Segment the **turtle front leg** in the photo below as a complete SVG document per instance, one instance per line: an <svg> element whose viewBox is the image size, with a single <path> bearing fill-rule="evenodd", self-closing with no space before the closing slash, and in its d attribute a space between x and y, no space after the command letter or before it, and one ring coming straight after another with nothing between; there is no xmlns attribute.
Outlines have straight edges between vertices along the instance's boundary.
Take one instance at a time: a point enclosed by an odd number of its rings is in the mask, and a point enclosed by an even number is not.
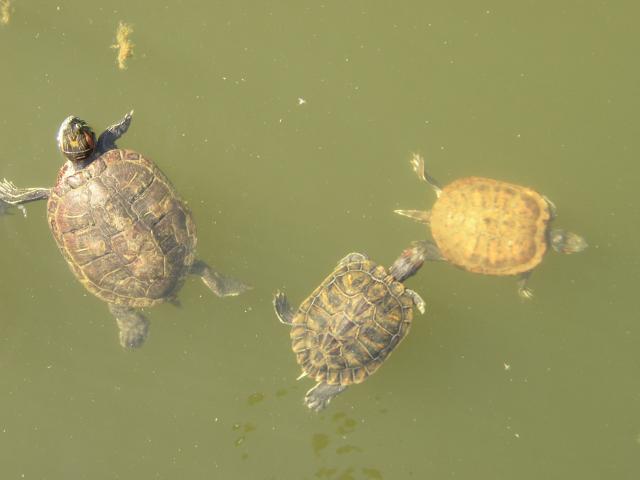
<svg viewBox="0 0 640 480"><path fill-rule="evenodd" d="M274 296L273 303L274 309L279 320L282 323L289 326L293 325L293 320L295 312L293 310L290 306L287 299L286 295L278 290Z"/></svg>
<svg viewBox="0 0 640 480"><path fill-rule="evenodd" d="M426 303L418 293L414 291L409 289L405 289L405 293L410 297L416 307L420 312L422 314L424 314L426 310Z"/></svg>
<svg viewBox="0 0 640 480"><path fill-rule="evenodd" d="M346 386L336 385L330 385L321 381L308 391L305 395L304 402L307 407L317 412L322 410L327 407L331 400L346 389Z"/></svg>
<svg viewBox="0 0 640 480"><path fill-rule="evenodd" d="M138 311L130 307L112 304L108 304L109 309L116 319L119 330L119 340L122 347L132 349L140 347L144 342L148 335L149 325L149 320Z"/></svg>
<svg viewBox="0 0 640 480"><path fill-rule="evenodd" d="M107 128L98 138L96 151L100 154L110 150L116 149L117 147L115 142L127 131L131 123L133 113L132 109L118 122Z"/></svg>
<svg viewBox="0 0 640 480"><path fill-rule="evenodd" d="M534 297L533 290L527 286L528 281L533 271L528 271L520 274L519 279L517 283L518 287L518 293L520 297L527 300L531 300Z"/></svg>
<svg viewBox="0 0 640 480"><path fill-rule="evenodd" d="M419 179L429 184L434 190L437 196L439 197L442 191L442 188L437 180L436 180L427 173L425 168L424 159L420 154L414 153L410 162L413 169Z"/></svg>
<svg viewBox="0 0 640 480"><path fill-rule="evenodd" d="M23 216L27 216L26 208L22 204L35 201L48 199L51 192L51 188L18 188L11 182L4 178L0 183L0 213L3 213L6 205L14 206L21 210Z"/></svg>
<svg viewBox="0 0 640 480"><path fill-rule="evenodd" d="M191 267L190 273L201 278L205 285L219 297L232 296L236 296L252 288L252 287L236 279L229 277L223 275L212 268L203 261L197 259Z"/></svg>

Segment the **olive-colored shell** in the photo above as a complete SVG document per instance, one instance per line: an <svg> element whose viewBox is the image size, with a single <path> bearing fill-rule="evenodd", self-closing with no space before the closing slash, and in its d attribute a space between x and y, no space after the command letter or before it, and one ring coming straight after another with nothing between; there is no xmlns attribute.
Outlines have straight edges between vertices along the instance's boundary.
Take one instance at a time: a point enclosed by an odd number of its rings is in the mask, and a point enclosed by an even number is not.
<svg viewBox="0 0 640 480"><path fill-rule="evenodd" d="M48 201L48 221L55 240L74 274L89 291L106 302L135 307L148 307L171 297L180 285L195 257L196 235L191 214L168 180L152 161L131 150L115 149L106 152L87 166L76 172L69 161L60 171L57 182Z"/></svg>
<svg viewBox="0 0 640 480"><path fill-rule="evenodd" d="M482 177L467 177L455 181L444 187L431 212L430 222L432 235L442 254L448 261L468 271L492 275L513 275L529 271L540 263L547 249L547 229L551 214L549 206L543 196L531 189L521 186Z"/></svg>
<svg viewBox="0 0 640 480"><path fill-rule="evenodd" d="M382 363L408 332L413 316L413 301L405 291L403 284L397 281L381 266L369 260L342 263L300 306L294 317L291 332L292 348L303 371L312 379L332 385L348 385L362 382L379 368Z"/></svg>

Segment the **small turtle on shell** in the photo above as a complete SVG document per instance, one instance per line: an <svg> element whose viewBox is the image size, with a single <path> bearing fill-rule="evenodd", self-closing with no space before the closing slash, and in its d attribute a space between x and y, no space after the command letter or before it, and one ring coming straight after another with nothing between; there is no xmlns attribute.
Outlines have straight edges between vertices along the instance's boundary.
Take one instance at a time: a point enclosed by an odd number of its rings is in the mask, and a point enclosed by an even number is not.
<svg viewBox="0 0 640 480"><path fill-rule="evenodd" d="M529 188L492 179L479 177L460 178L442 188L425 170L423 158L415 153L411 162L413 168L419 178L432 186L438 198L430 211L396 210L395 213L409 217L416 221L430 226L432 235L437 247L430 250L426 260L445 260L467 271L489 275L519 275L518 292L524 298L532 298L533 293L526 285L532 271L542 260L549 245L557 252L567 254L580 252L587 248L587 243L583 237L565 230L550 228L550 223L556 216L556 207L548 198Z"/></svg>
<svg viewBox="0 0 640 480"><path fill-rule="evenodd" d="M401 282L412 275L420 268L431 245L426 242L414 242L394 263L388 271L361 253L352 253L341 259L334 270L295 311L290 307L285 294L277 291L273 302L276 313L281 323L291 326L292 349L302 370L301 378L307 375L318 383L306 393L304 402L312 410L319 411L326 407L333 397L345 390L349 385L361 383L377 370L408 332L413 318L413 305L423 314L426 304L417 293L404 287Z"/></svg>
<svg viewBox="0 0 640 480"><path fill-rule="evenodd" d="M54 188L18 188L6 179L0 182L0 205L7 204L22 207L23 203L48 199L47 210L48 223L58 247L78 280L94 295L106 302L118 325L120 342L123 347L134 348L143 344L148 332L148 320L137 310L166 301L177 303L176 295L187 275L196 275L218 296L238 295L250 287L237 280L223 276L194 255L197 239L191 213L167 178L151 160L132 150L118 148L115 143L129 128L133 111L100 135L98 139L86 122L74 116L67 117L60 126L57 137L58 147L67 160L60 170Z"/></svg>

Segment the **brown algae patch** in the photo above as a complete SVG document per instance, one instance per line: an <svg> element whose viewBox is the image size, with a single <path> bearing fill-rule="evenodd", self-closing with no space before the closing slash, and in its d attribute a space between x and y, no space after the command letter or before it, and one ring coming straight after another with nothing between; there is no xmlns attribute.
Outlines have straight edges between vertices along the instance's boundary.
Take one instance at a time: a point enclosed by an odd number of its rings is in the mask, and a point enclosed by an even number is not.
<svg viewBox="0 0 640 480"><path fill-rule="evenodd" d="M124 70L127 68L126 61L129 58L133 56L133 50L134 46L129 37L133 32L133 28L132 25L120 21L116 33L116 43L110 47L118 50L117 58L116 61L120 70Z"/></svg>
<svg viewBox="0 0 640 480"><path fill-rule="evenodd" d="M11 0L0 0L0 25L6 25L9 23L11 15Z"/></svg>

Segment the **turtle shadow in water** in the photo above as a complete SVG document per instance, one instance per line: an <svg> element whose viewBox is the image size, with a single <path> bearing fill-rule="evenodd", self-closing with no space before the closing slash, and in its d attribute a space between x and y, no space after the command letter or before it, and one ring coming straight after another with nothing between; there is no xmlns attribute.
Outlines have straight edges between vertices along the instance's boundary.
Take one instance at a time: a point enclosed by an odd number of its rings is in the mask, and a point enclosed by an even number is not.
<svg viewBox="0 0 640 480"><path fill-rule="evenodd" d="M232 426L232 431L239 433L234 442L234 446L238 447L242 446L245 442L249 433L255 431L257 427L253 423L249 422L243 423L234 423ZM241 455L241 459L244 460L248 459L249 455L245 450Z"/></svg>
<svg viewBox="0 0 640 480"><path fill-rule="evenodd" d="M0 215L11 215L15 214L16 210L19 210L23 217L27 218L27 211L25 207L21 205L14 206L0 199Z"/></svg>
<svg viewBox="0 0 640 480"><path fill-rule="evenodd" d="M315 416L316 421L330 425L326 432L313 433L310 440L311 448L319 463L311 478L331 480L383 480L383 475L379 469L371 467L359 466L330 466L334 465L344 465L346 459L353 459L355 464L361 463L357 455L363 455L364 449L349 442L349 438L357 429L360 422L344 412L336 412L330 415L326 414ZM249 459L248 449L251 445L252 432L259 430L257 424L248 420L234 422L230 429L234 434L233 443L234 447L240 449L240 459L244 461ZM295 395L298 389L294 386L290 389L279 388L272 394L261 392L254 392L246 397L246 405L251 408L268 409L273 408L273 401L281 400L291 392Z"/></svg>
<svg viewBox="0 0 640 480"><path fill-rule="evenodd" d="M325 457L336 455L342 457L346 455L355 455L362 454L363 450L361 447L348 443L349 435L355 431L359 423L356 419L349 417L345 412L337 412L329 417L335 429L335 433L333 436L325 433L316 433L311 436L311 445L315 456L320 458L322 463L329 463ZM353 466L343 467L331 467L323 465L314 472L314 478L334 480L356 480L360 479L369 480L382 480L384 477L378 468L362 467L357 468ZM335 441L343 443L334 449L330 449L331 444Z"/></svg>
<svg viewBox="0 0 640 480"><path fill-rule="evenodd" d="M243 460L247 460L249 458L249 454L247 450L247 443L250 439L251 433L257 430L256 424L249 421L242 422L237 422L233 423L231 429L235 434L233 442L234 447L243 449L239 457ZM247 407L255 407L260 405L269 398L268 394L261 392L254 392L247 397L246 401ZM276 399L280 399L289 393L286 389L281 388L276 390L272 396Z"/></svg>

